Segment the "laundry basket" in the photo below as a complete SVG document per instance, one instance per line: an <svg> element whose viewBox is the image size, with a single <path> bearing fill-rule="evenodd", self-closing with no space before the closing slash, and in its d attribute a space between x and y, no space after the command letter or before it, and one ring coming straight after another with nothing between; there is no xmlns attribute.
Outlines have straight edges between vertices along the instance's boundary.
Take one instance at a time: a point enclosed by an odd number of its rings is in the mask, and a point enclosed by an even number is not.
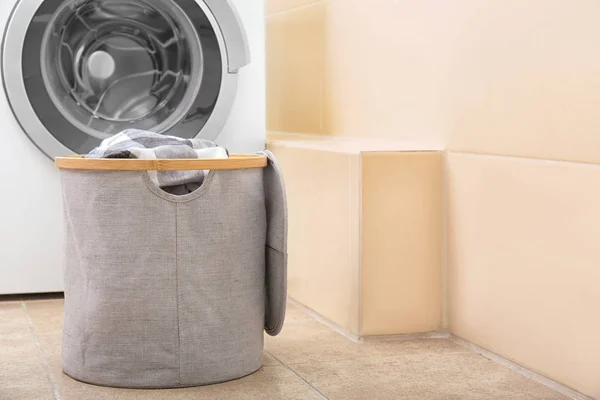
<svg viewBox="0 0 600 400"><path fill-rule="evenodd" d="M56 158L62 180L66 234L65 299L62 363L65 373L78 380L99 385L132 388L158 388L196 386L232 380L252 373L261 367L263 348L263 330L274 336L281 330L285 314L287 223L285 191L280 172L272 154L267 151L258 155L233 155L228 159L173 160ZM210 170L200 188L190 193L179 196L168 193L155 185L151 175L161 170Z"/></svg>

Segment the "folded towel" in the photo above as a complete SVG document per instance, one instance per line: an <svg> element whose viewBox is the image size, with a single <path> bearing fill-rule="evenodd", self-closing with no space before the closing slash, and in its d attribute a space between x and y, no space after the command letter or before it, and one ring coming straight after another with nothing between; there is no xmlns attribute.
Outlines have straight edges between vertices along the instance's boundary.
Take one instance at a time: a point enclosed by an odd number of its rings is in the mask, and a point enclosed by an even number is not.
<svg viewBox="0 0 600 400"><path fill-rule="evenodd" d="M102 141L100 145L84 157L89 158L125 158L148 159L215 158L229 158L227 150L210 141L201 139L186 139L135 129L128 129ZM208 171L185 171L148 171L149 177L158 187L172 194L180 195L192 192L201 186Z"/></svg>

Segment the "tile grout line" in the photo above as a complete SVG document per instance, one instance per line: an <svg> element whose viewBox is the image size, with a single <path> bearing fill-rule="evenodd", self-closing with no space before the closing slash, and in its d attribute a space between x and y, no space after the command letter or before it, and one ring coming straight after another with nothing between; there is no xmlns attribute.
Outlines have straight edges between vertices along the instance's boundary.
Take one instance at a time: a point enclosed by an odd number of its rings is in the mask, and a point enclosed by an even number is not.
<svg viewBox="0 0 600 400"><path fill-rule="evenodd" d="M442 155L442 210L442 231L441 278L442 279L441 286L442 303L441 306L441 329L447 330L449 325L449 293L448 289L449 253L449 218L450 202L449 190L450 186L449 179L449 171L448 156L447 152L443 152Z"/></svg>
<svg viewBox="0 0 600 400"><path fill-rule="evenodd" d="M481 157L498 158L510 160L526 161L530 161L544 163L557 163L566 164L585 165L593 167L600 167L600 163L592 161L579 161L568 159L555 159L532 156L495 153L488 153L464 150L452 150L447 148L443 150L446 154L453 154L463 156Z"/></svg>
<svg viewBox="0 0 600 400"><path fill-rule="evenodd" d="M475 344L453 335L448 338L455 343L468 349L488 359L493 362L503 366L515 372L556 392L566 396L573 400L592 400L591 398L581 393L567 387L551 379L537 373L529 369L481 347Z"/></svg>
<svg viewBox="0 0 600 400"><path fill-rule="evenodd" d="M281 361L281 360L271 353L267 351L266 351L270 356L291 372L300 379L306 384L317 394L323 399L328 400L328 397L299 374L293 369L289 366Z"/></svg>
<svg viewBox="0 0 600 400"><path fill-rule="evenodd" d="M377 358L381 360L383 364L387 364L394 363L401 360L409 360L432 356L439 357L445 357L465 355L473 355L474 353L472 350L466 349L463 351L454 351L445 353L435 352L417 353L386 356L378 355ZM343 358L331 358L323 362L339 363L348 362L355 362L357 358L353 357ZM314 364L314 361L310 360L304 360L306 361L294 362L284 365L290 367L294 366L301 366ZM589 400L591 399L585 398L585 400ZM584 400L582 399L574 399L577 400ZM277 360L279 360L272 356Z"/></svg>
<svg viewBox="0 0 600 400"><path fill-rule="evenodd" d="M356 279L358 279L358 310L355 310L358 316L357 331L357 336L360 340L363 330L363 311L362 307L363 303L363 199L364 173L363 169L364 165L364 158L365 152L360 151L358 155L358 206L357 204L358 212L358 250L357 248L358 256L357 274Z"/></svg>
<svg viewBox="0 0 600 400"><path fill-rule="evenodd" d="M23 301L21 301L21 306L26 313L29 327L43 367L47 378L51 386L52 390L55 400L61 400L61 398L57 383L51 373L49 365L46 358L42 347L38 339L37 335L35 331L33 322L28 312L26 303Z"/></svg>
<svg viewBox="0 0 600 400"><path fill-rule="evenodd" d="M359 339L359 342L367 343L386 342L398 342L407 341L422 340L445 339L449 339L451 335L447 332L443 331L429 331L431 332L413 333L400 334L388 335L380 335L364 336Z"/></svg>

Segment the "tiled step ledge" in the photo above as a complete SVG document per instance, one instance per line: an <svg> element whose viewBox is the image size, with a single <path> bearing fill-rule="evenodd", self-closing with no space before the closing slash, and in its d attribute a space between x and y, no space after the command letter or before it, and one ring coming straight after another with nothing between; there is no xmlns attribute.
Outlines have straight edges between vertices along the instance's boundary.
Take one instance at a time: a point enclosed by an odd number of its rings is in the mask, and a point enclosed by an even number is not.
<svg viewBox="0 0 600 400"><path fill-rule="evenodd" d="M442 303L442 148L433 145L342 137L280 134L271 134L268 141L268 148L274 152L282 168L287 188L290 219L289 232L289 294L293 298L356 337L405 334L435 331L441 327Z"/></svg>
<svg viewBox="0 0 600 400"><path fill-rule="evenodd" d="M337 153L342 153L355 154L363 152L401 151L405 152L424 151L443 151L444 147L441 143L391 140L357 137L306 134L286 133L270 132L267 137L268 145L283 145L298 148L312 149Z"/></svg>

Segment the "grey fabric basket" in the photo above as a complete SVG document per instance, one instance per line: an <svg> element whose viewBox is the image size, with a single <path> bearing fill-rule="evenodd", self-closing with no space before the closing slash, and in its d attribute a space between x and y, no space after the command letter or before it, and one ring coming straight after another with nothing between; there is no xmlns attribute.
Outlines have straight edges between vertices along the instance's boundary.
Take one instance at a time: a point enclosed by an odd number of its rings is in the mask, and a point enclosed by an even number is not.
<svg viewBox="0 0 600 400"><path fill-rule="evenodd" d="M229 170L211 170L199 190L182 196L172 195L155 186L145 170L87 170L57 159L62 179L66 233L65 298L62 363L64 372L77 380L104 386L135 388L159 388L196 386L232 380L253 373L261 367L264 331L276 336L282 328L285 314L287 254L287 210L283 180L273 155L267 151L267 167ZM105 160L80 159L83 164L96 166ZM130 162L148 160L119 160Z"/></svg>

